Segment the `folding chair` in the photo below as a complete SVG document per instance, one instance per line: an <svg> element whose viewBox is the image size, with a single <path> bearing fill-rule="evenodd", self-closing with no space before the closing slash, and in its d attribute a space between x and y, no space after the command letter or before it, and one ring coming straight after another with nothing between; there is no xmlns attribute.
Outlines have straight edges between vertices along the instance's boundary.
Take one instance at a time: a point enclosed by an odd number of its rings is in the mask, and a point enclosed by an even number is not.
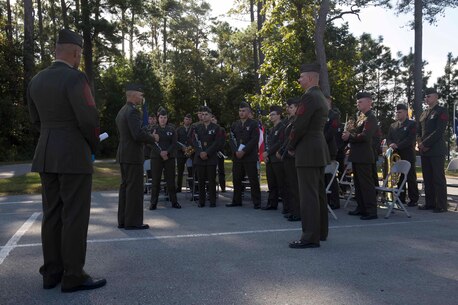
<svg viewBox="0 0 458 305"><path fill-rule="evenodd" d="M331 194L332 192L330 189L334 180L336 177L338 170L339 166L339 162L338 162L334 160L332 162L325 167L325 174L329 174L332 175L332 176L326 187L326 194ZM327 203L327 206L330 213L331 213L335 220L337 220L338 219L331 207L330 208L329 203Z"/></svg>
<svg viewBox="0 0 458 305"><path fill-rule="evenodd" d="M150 193L151 192L152 180L147 174L147 171L150 171L150 159L146 159L144 162L143 166L144 172L144 190L146 194Z"/></svg>
<svg viewBox="0 0 458 305"><path fill-rule="evenodd" d="M409 170L411 166L410 162L406 160L400 160L394 163L390 171L384 180L383 186L374 188L379 192L392 193L392 201L384 202L388 206L388 210L385 216L385 219L388 219L394 207L396 206L404 211L408 218L412 217L411 216L401 201L399 197L402 192L404 192L404 187L406 183ZM393 185L392 187L388 187L388 182L392 179L393 175L399 175L402 174L403 178L400 185Z"/></svg>
<svg viewBox="0 0 458 305"><path fill-rule="evenodd" d="M457 171L458 169L458 158L453 158L448 165L446 171ZM458 202L456 201L451 197L447 197L447 200L450 201L454 201L456 205L454 211L457 211L458 209ZM458 184L447 184L447 187L458 188Z"/></svg>
<svg viewBox="0 0 458 305"><path fill-rule="evenodd" d="M348 187L348 194L345 198L345 194L343 199L346 199L344 206L344 208L346 208L355 191L352 173L352 164L351 162L347 162L344 171L341 176L340 180L338 182L340 186L343 186Z"/></svg>

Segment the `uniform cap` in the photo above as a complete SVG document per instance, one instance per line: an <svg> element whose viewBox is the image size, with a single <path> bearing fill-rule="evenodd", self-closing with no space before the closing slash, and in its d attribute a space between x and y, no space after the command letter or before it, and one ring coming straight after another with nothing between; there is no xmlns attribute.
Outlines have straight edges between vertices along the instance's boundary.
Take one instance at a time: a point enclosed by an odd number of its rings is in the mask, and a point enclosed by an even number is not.
<svg viewBox="0 0 458 305"><path fill-rule="evenodd" d="M242 101L239 106L240 110L242 108L247 108L251 109L251 108L250 104L245 101Z"/></svg>
<svg viewBox="0 0 458 305"><path fill-rule="evenodd" d="M161 113L163 113L165 112L165 114L166 116L167 114L167 112L164 107L160 106L157 111L157 115L160 116L158 115L165 115Z"/></svg>
<svg viewBox="0 0 458 305"><path fill-rule="evenodd" d="M407 112L408 108L407 105L403 104L397 104L396 106L396 110L406 110Z"/></svg>
<svg viewBox="0 0 458 305"><path fill-rule="evenodd" d="M362 91L363 92L358 92L356 95L356 99L358 100L364 98L368 98L372 100L372 94L368 92Z"/></svg>
<svg viewBox="0 0 458 305"><path fill-rule="evenodd" d="M438 94L437 90L434 88L426 88L425 91L425 95L436 94Z"/></svg>
<svg viewBox="0 0 458 305"><path fill-rule="evenodd" d="M160 109L159 108L158 115L159 116L166 116L168 115L167 112L164 108Z"/></svg>
<svg viewBox="0 0 458 305"><path fill-rule="evenodd" d="M59 44L72 44L77 45L82 48L83 46L83 38L78 34L77 33L67 29L63 29L59 31L57 42Z"/></svg>
<svg viewBox="0 0 458 305"><path fill-rule="evenodd" d="M212 114L212 113L211 109L207 106L202 106L200 109L201 112L207 112L211 114Z"/></svg>
<svg viewBox="0 0 458 305"><path fill-rule="evenodd" d="M301 73L310 72L320 73L321 67L321 65L317 63L312 63L308 64L303 64L300 69L300 71Z"/></svg>
<svg viewBox="0 0 458 305"><path fill-rule="evenodd" d="M293 105L295 105L299 103L301 99L298 97L292 97L294 98L289 98L286 102L288 106L295 104Z"/></svg>
<svg viewBox="0 0 458 305"><path fill-rule="evenodd" d="M269 110L270 112L274 112L274 111L278 113L279 114L283 113L282 112L282 107L281 107L277 105L273 105L271 106L270 106Z"/></svg>
<svg viewBox="0 0 458 305"><path fill-rule="evenodd" d="M185 116L185 118L187 118L192 119L192 115L189 113L188 112Z"/></svg>
<svg viewBox="0 0 458 305"><path fill-rule="evenodd" d="M142 92L144 92L143 87L141 84L132 83L125 85L125 90L128 91L136 91L144 93Z"/></svg>

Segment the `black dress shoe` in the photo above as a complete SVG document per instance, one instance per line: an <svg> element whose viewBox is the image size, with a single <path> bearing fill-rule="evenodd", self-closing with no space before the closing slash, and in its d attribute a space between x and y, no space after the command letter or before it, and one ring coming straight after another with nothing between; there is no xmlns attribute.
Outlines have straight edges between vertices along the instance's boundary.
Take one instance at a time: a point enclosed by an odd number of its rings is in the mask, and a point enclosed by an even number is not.
<svg viewBox="0 0 458 305"><path fill-rule="evenodd" d="M301 217L297 216L295 216L291 215L287 220L291 222L301 221L299 220L301 220Z"/></svg>
<svg viewBox="0 0 458 305"><path fill-rule="evenodd" d="M261 209L261 205L259 204L255 204L253 208L256 209Z"/></svg>
<svg viewBox="0 0 458 305"><path fill-rule="evenodd" d="M320 241L326 241L328 239L326 238L321 238L320 236Z"/></svg>
<svg viewBox="0 0 458 305"><path fill-rule="evenodd" d="M289 219L287 218L291 217L291 214L286 214L284 215L283 216L283 217Z"/></svg>
<svg viewBox="0 0 458 305"><path fill-rule="evenodd" d="M227 207L233 207L242 206L242 204L240 203L231 203L229 204L224 205Z"/></svg>
<svg viewBox="0 0 458 305"><path fill-rule="evenodd" d="M149 210L156 210L157 206L157 203L151 203L149 207Z"/></svg>
<svg viewBox="0 0 458 305"><path fill-rule="evenodd" d="M216 207L216 203L210 203L210 207Z"/></svg>
<svg viewBox="0 0 458 305"><path fill-rule="evenodd" d="M362 215L361 211L358 209L354 209L356 210L350 211L349 210L348 215L355 216L357 216Z"/></svg>
<svg viewBox="0 0 458 305"><path fill-rule="evenodd" d="M364 215L359 218L362 220L371 220L376 219L379 217L376 215Z"/></svg>
<svg viewBox="0 0 458 305"><path fill-rule="evenodd" d="M205 204L204 203L200 203L199 202L198 207L201 208L205 207Z"/></svg>
<svg viewBox="0 0 458 305"><path fill-rule="evenodd" d="M124 224L119 224L117 227L117 228L122 229L125 227Z"/></svg>
<svg viewBox="0 0 458 305"><path fill-rule="evenodd" d="M61 282L63 273L60 273L60 274L53 276L49 276L43 277L43 289L52 289L54 288Z"/></svg>
<svg viewBox="0 0 458 305"><path fill-rule="evenodd" d="M176 202L172 204L172 207L176 209L181 209L181 205L177 202Z"/></svg>
<svg viewBox="0 0 458 305"><path fill-rule="evenodd" d="M419 205L418 208L420 210L433 210L433 207L431 207L424 205Z"/></svg>
<svg viewBox="0 0 458 305"><path fill-rule="evenodd" d="M140 230L149 229L149 225L147 224L143 224L139 226L127 226L126 225L125 230Z"/></svg>
<svg viewBox="0 0 458 305"><path fill-rule="evenodd" d="M416 202L410 202L406 205L409 207L413 207L418 205L418 203Z"/></svg>
<svg viewBox="0 0 458 305"><path fill-rule="evenodd" d="M320 244L315 243L311 243L303 242L299 240L295 241L294 241L290 243L289 242L289 247L292 248L299 249L312 248L316 248L320 247Z"/></svg>
<svg viewBox="0 0 458 305"><path fill-rule="evenodd" d="M443 213L448 211L447 209L441 208L435 208L434 210L433 208L433 213Z"/></svg>
<svg viewBox="0 0 458 305"><path fill-rule="evenodd" d="M65 293L71 292L74 292L82 290L89 290L96 289L102 287L106 285L106 279L95 279L90 277L80 285L72 287L63 287L62 286L61 291Z"/></svg>
<svg viewBox="0 0 458 305"><path fill-rule="evenodd" d="M272 205L267 205L267 206L260 208L263 210L277 210L277 207L271 206Z"/></svg>

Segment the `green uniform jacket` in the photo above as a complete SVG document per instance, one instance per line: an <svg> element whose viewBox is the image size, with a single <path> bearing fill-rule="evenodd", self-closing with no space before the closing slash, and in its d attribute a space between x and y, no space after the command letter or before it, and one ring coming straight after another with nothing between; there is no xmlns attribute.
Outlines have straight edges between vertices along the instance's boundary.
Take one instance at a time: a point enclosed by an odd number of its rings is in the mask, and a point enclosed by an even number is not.
<svg viewBox="0 0 458 305"><path fill-rule="evenodd" d="M229 143L233 154L233 162L238 162L242 163L247 162L256 162L259 160L258 151L259 133L260 135L258 124L255 120L247 119L243 125L241 119L233 123L231 127L230 134L230 139ZM245 147L242 150L246 152L242 159L238 159L235 154L242 143Z"/></svg>
<svg viewBox="0 0 458 305"><path fill-rule="evenodd" d="M325 167L330 161L330 156L324 133L324 129L328 116L328 108L326 99L318 87L312 87L303 95L298 107L296 114L296 118L293 123L293 128L290 134L290 139L289 150L295 150L295 163L297 167Z"/></svg>
<svg viewBox="0 0 458 305"><path fill-rule="evenodd" d="M424 111L420 117L418 130L417 135L417 140L422 143L426 147L430 150L419 152L423 156L442 156L447 154L447 150L445 140L445 132L448 122L448 117L447 110L437 104L431 109Z"/></svg>
<svg viewBox="0 0 458 305"><path fill-rule="evenodd" d="M280 149L285 139L285 126L283 122L279 122L276 126L272 127L266 134L265 148L265 152L267 152L269 160L269 162L273 163L277 163L283 161L276 157L276 154Z"/></svg>
<svg viewBox="0 0 458 305"><path fill-rule="evenodd" d="M91 174L93 170L91 154L95 153L99 140L99 119L95 103L85 74L78 70L71 67L65 63L56 61L51 66L37 74L30 82L27 94L29 111L32 122L40 130L40 134L32 165L32 171L43 173L52 173Z"/></svg>
<svg viewBox="0 0 458 305"><path fill-rule="evenodd" d="M155 143L154 139L147 130L146 127L142 128L142 120L140 112L133 104L128 102L119 111L116 118L116 123L119 134L119 143L116 158L118 163L143 164L144 160L144 143L151 144Z"/></svg>
<svg viewBox="0 0 458 305"><path fill-rule="evenodd" d="M391 124L387 138L387 144L388 146L393 143L399 147L395 150L400 156L404 160L414 161L415 159L416 128L416 123L412 120L406 119L403 123L399 122L395 122Z"/></svg>
<svg viewBox="0 0 458 305"><path fill-rule="evenodd" d="M222 147L224 136L224 132L218 124L210 123L207 127L203 124L198 125L193 131L192 140L193 138L192 144L195 150L195 154L193 164L196 165L217 165L218 161L217 153ZM199 157L201 152L206 152L208 156L208 160L203 160Z"/></svg>
<svg viewBox="0 0 458 305"><path fill-rule="evenodd" d="M359 163L372 164L376 162L375 158L375 154L373 145L373 141L375 136L379 129L378 122L371 109L369 111L365 113L365 119L357 122L356 130L351 133L349 139L350 146L349 161Z"/></svg>
<svg viewBox="0 0 458 305"><path fill-rule="evenodd" d="M151 159L163 159L160 155L160 151L167 151L169 158L176 158L177 144L177 136L174 125L168 124L163 127L159 126L161 125L156 125L153 130L159 135L159 142L152 146L151 151Z"/></svg>

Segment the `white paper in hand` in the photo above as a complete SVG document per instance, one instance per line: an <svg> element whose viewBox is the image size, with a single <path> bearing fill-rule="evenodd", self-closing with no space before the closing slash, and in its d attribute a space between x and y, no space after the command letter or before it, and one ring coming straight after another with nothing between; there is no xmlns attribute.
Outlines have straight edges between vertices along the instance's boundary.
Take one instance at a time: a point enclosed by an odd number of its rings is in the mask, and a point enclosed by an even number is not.
<svg viewBox="0 0 458 305"><path fill-rule="evenodd" d="M108 138L110 136L105 132L101 134L100 133L99 138L100 142L101 142Z"/></svg>
<svg viewBox="0 0 458 305"><path fill-rule="evenodd" d="M239 148L238 146L238 151L242 151L245 147L245 145L244 144L240 144Z"/></svg>

